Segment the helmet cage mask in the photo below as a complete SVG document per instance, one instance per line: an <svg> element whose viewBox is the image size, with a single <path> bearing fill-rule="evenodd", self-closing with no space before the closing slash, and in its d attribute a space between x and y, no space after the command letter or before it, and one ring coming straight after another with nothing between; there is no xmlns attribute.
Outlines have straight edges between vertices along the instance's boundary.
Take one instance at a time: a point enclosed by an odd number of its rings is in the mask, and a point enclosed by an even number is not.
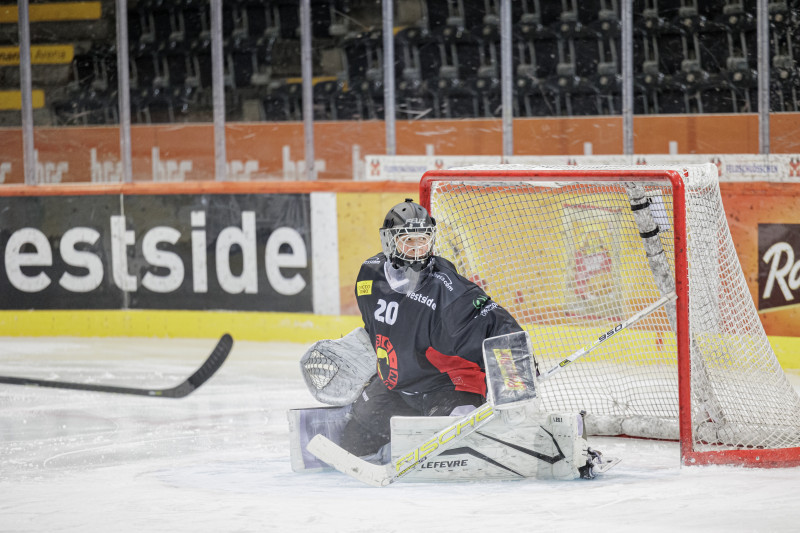
<svg viewBox="0 0 800 533"><path fill-rule="evenodd" d="M424 207L407 198L404 202L396 205L388 212L380 231L381 244L384 255L394 268L409 267L419 272L428 262L433 253L436 231L436 221L432 218Z"/></svg>
<svg viewBox="0 0 800 533"><path fill-rule="evenodd" d="M381 241L384 254L394 267L410 267L416 270L421 269L433 254L436 232L435 226L423 219L408 219L402 227L384 228L380 230Z"/></svg>

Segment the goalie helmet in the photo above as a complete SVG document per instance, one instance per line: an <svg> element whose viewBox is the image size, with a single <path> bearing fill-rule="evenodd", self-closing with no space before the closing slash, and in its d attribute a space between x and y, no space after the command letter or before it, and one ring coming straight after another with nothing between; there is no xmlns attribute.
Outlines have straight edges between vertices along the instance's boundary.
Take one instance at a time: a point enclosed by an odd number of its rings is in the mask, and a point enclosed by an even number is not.
<svg viewBox="0 0 800 533"><path fill-rule="evenodd" d="M380 231L383 253L395 268L410 267L417 272L426 265L433 252L433 246L435 241L436 223L424 207L414 202L410 199L406 199L403 203L397 204L387 213Z"/></svg>

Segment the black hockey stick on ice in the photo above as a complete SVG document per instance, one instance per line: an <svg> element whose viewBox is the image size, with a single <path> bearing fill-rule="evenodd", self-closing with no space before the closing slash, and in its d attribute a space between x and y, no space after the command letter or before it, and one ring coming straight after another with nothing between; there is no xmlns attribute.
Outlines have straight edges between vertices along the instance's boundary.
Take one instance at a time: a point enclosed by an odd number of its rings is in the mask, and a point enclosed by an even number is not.
<svg viewBox="0 0 800 533"><path fill-rule="evenodd" d="M99 392L112 393L171 398L182 398L190 394L208 380L222 365L229 354L233 344L233 338L227 333L221 337L213 350L202 366L187 379L175 387L164 389L150 389L122 387L83 383L0 376L0 384L22 385Z"/></svg>
<svg viewBox="0 0 800 533"><path fill-rule="evenodd" d="M415 448L400 455L398 460L385 465L377 465L366 461L350 453L320 434L312 438L307 446L308 451L337 470L370 485L380 487L389 485L411 472L415 471L420 464L452 448L466 437L493 419L496 412L492 404L487 402L467 415L458 419ZM571 363L595 349L601 344L621 331L654 312L669 302L676 299L676 294L672 292L599 336L593 343L576 351L551 369L539 376L539 380L547 379Z"/></svg>

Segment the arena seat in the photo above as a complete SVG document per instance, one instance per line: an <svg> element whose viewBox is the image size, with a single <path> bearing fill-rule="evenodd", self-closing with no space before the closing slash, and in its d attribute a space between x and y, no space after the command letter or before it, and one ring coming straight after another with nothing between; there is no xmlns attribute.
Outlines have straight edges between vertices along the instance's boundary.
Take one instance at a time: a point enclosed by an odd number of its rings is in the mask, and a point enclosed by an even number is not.
<svg viewBox="0 0 800 533"><path fill-rule="evenodd" d="M428 81L418 77L406 76L398 84L396 94L397 107L396 116L401 119L407 119L412 120L430 118L436 117L436 99L431 91L429 87Z"/></svg>
<svg viewBox="0 0 800 533"><path fill-rule="evenodd" d="M408 78L418 78L424 80L438 76L441 60L438 44L430 32L426 28L410 27L398 31L395 35L395 49L396 61L400 68L400 75L398 79L404 76L404 72L408 71Z"/></svg>
<svg viewBox="0 0 800 533"><path fill-rule="evenodd" d="M266 95L263 96L261 101L263 108L265 120L272 121L279 121L302 120L302 89L300 81L288 80L275 80L269 84Z"/></svg>
<svg viewBox="0 0 800 533"><path fill-rule="evenodd" d="M552 92L546 84L540 79L528 74L528 75L518 69L517 79L515 84L514 93L514 115L522 117L539 117L556 116L557 112L555 99Z"/></svg>
<svg viewBox="0 0 800 533"><path fill-rule="evenodd" d="M473 86L469 81L453 77L441 77L434 82L436 88L434 92L435 100L435 113L438 118L452 119L461 118L475 118L479 116L479 108L478 97Z"/></svg>

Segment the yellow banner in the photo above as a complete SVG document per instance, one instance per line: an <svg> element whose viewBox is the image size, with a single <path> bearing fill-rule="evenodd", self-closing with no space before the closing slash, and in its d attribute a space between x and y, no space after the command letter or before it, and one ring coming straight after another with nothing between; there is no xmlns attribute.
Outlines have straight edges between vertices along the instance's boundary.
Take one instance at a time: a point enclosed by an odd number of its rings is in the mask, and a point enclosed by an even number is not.
<svg viewBox="0 0 800 533"><path fill-rule="evenodd" d="M21 109L21 91L0 91L0 110L10 110ZM44 92L41 90L32 90L32 102L34 110L44 107Z"/></svg>
<svg viewBox="0 0 800 533"><path fill-rule="evenodd" d="M31 64L70 64L74 57L74 45L33 45L31 48ZM20 52L19 47L13 46L0 46L0 66L12 66L19 65L20 59Z"/></svg>
<svg viewBox="0 0 800 533"><path fill-rule="evenodd" d="M36 4L29 5L29 22L59 21L76 20L92 20L99 19L102 11L100 2L56 2L58 3ZM0 7L0 23L14 23L18 22L18 9L16 5L4 5Z"/></svg>

